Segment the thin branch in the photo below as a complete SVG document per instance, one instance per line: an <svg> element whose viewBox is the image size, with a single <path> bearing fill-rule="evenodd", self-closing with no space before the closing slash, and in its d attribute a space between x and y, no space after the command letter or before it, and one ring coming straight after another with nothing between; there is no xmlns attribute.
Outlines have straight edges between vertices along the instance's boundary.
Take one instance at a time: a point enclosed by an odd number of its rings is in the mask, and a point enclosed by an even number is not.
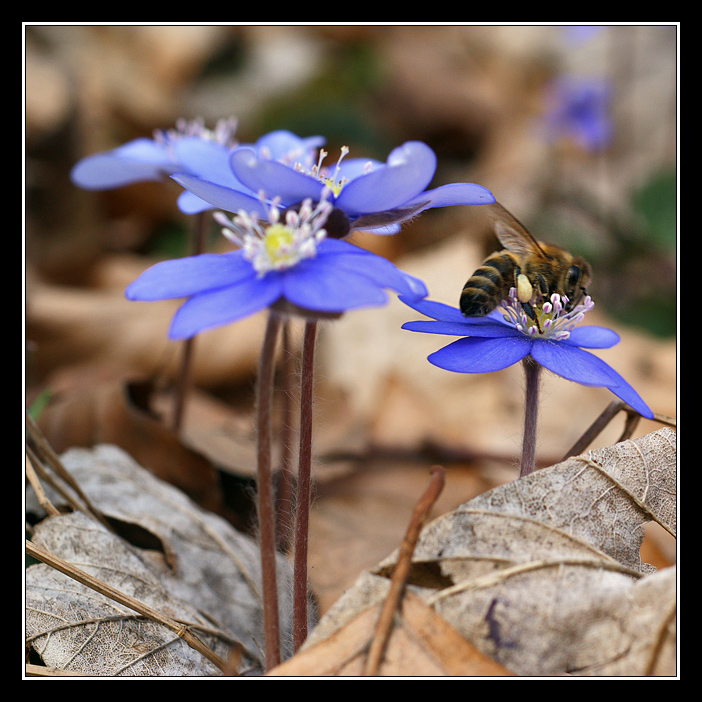
<svg viewBox="0 0 702 702"><path fill-rule="evenodd" d="M69 503L74 505L82 511L86 512L109 530L114 531L101 512L94 507L77 482L67 470L48 442L31 416L26 412L27 444L32 456L36 459L34 467L37 472L41 472L41 466L44 462L54 473L70 486L84 505L80 505L63 490L58 490L69 499Z"/></svg>
<svg viewBox="0 0 702 702"><path fill-rule="evenodd" d="M170 618L108 585L62 559L55 556L30 541L26 541L26 551L31 556L95 591L164 626L175 633L192 648L200 653L221 670L224 670L225 662L207 646L192 632L188 626Z"/></svg>
<svg viewBox="0 0 702 702"><path fill-rule="evenodd" d="M619 412L624 412L626 416L624 429L618 441L623 442L632 436L641 418L640 414L621 400L617 399L612 401L601 413L563 457L560 461L564 461L572 456L580 455L608 425ZM676 421L669 417L659 414L654 414L653 420L667 426L676 427Z"/></svg>
<svg viewBox="0 0 702 702"><path fill-rule="evenodd" d="M393 621L400 604L411 566L412 557L422 528L432 507L443 489L445 480L445 473L442 467L434 465L431 469L431 477L429 485L415 506L409 525L399 550L398 559L392 575L388 592L376 626L375 633L369 649L365 664L364 676L372 676L376 675L383 657L392 629Z"/></svg>

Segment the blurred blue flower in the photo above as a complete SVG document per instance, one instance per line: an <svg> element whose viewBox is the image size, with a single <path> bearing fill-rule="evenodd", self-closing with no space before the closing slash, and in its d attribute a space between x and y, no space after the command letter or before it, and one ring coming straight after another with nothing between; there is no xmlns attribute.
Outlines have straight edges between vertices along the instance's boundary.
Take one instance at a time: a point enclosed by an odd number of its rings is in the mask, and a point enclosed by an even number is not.
<svg viewBox="0 0 702 702"><path fill-rule="evenodd" d="M607 26L601 25L565 25L560 28L561 33L567 44L577 46L585 43L605 30Z"/></svg>
<svg viewBox="0 0 702 702"><path fill-rule="evenodd" d="M153 139L137 138L111 150L87 156L78 161L71 171L70 178L75 185L87 190L107 190L139 182L164 180L176 171L194 174L208 174L234 187L239 187L228 166L228 157L231 149L238 144L234 136L236 122L233 118L219 121L213 130L206 129L201 119L191 121L179 120L174 129L155 131ZM196 202L188 195L189 213L211 209L210 204L203 201Z"/></svg>
<svg viewBox="0 0 702 702"><path fill-rule="evenodd" d="M371 230L380 233L393 233L399 230L400 223L429 208L457 205L491 204L495 199L485 187L469 183L453 183L425 191L436 171L436 155L424 142L411 141L393 150L385 163L362 158L346 159L349 150L344 147L336 164L332 169L324 167L323 161L328 154L321 149L318 162L311 164L296 160L270 158L258 145L237 147L230 155L230 166L237 181L245 186L245 190L230 187L208 176L174 173L173 178L189 191L218 208L230 212L257 212L263 216L273 197L277 198L281 209L292 207L307 199L318 202L324 189L330 191L330 200L337 213L342 213L348 221L329 235L340 239L353 229ZM269 198L266 203L259 198L262 192Z"/></svg>
<svg viewBox="0 0 702 702"><path fill-rule="evenodd" d="M324 137L318 136L302 138L287 130L275 130L261 137L253 144L246 144L245 148L252 150L262 158L283 164L301 164L301 167L311 168L317 158L318 148L325 143ZM217 154L218 158L208 162L203 161L197 169L192 168L177 172L182 176L192 175L206 180L229 190L241 193L246 203L256 202L254 209L258 209L261 203L258 193L249 189L238 180L230 166L231 148L225 152ZM193 213L206 209L212 209L216 206L200 198L186 189L179 198L179 208L186 213ZM244 148L244 145L236 145L236 148ZM251 211L245 207L245 211Z"/></svg>
<svg viewBox="0 0 702 702"><path fill-rule="evenodd" d="M612 140L612 126L610 114L611 90L609 83L603 79L580 76L561 76L547 87L545 123L548 138L552 139L567 138L571 139L587 151L598 151L607 147Z"/></svg>
<svg viewBox="0 0 702 702"><path fill-rule="evenodd" d="M126 288L127 299L147 301L178 298L187 298L174 315L169 332L171 339L188 338L208 329L230 323L268 307L309 316L336 316L351 309L383 305L387 300L385 289L394 290L413 302L427 295L424 283L402 272L387 260L347 242L327 238L324 225L333 208L322 193L320 202L304 201L298 210L288 210L282 215L277 202L270 205L267 220L241 212L230 221L221 212L214 215L224 227L223 233L238 246L237 250L221 254L207 254L160 262L148 269Z"/></svg>
<svg viewBox="0 0 702 702"><path fill-rule="evenodd" d="M609 348L619 342L619 336L612 330L597 326L576 326L593 306L589 297L568 313L560 297L555 295L539 309L534 307L536 319L527 316L512 290L509 300L485 317L464 317L459 309L431 300L414 301L400 298L406 305L432 319L407 322L401 328L412 331L462 337L428 356L429 362L446 370L462 373L479 373L497 371L512 365L529 355L543 367L568 380L587 386L605 387L643 416L652 419L652 412L632 387L606 363L584 349Z"/></svg>
<svg viewBox="0 0 702 702"><path fill-rule="evenodd" d="M213 130L207 129L201 119L189 121L179 120L174 129L154 131L154 139L139 138L126 143L112 150L87 156L76 163L71 172L71 180L76 186L89 190L107 190L139 182L163 180L176 173L205 177L227 188L244 192L251 198L258 197L238 181L229 165L230 152L240 144L235 140L236 119L219 120ZM325 141L322 137L301 138L287 131L279 130L265 135L252 147L263 156L286 163L295 162L311 167L316 158L317 150ZM185 190L178 198L178 208L185 213L192 214L213 209L213 205Z"/></svg>

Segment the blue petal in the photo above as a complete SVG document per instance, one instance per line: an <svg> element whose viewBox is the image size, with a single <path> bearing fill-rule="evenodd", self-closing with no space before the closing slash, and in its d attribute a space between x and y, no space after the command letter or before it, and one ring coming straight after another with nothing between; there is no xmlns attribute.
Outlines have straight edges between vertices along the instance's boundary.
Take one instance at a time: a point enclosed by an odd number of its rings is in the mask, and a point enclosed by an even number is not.
<svg viewBox="0 0 702 702"><path fill-rule="evenodd" d="M608 386L614 382L609 367L592 354L572 345L563 344L562 342L537 340L531 352L532 357L540 364L552 372L568 380L587 386Z"/></svg>
<svg viewBox="0 0 702 702"><path fill-rule="evenodd" d="M257 212L260 216L267 217L267 207L260 201L258 197L250 193L244 192L190 175L181 173L176 173L171 177L177 182L196 196L209 203L214 207L233 213L237 212L241 209L247 212Z"/></svg>
<svg viewBox="0 0 702 702"><path fill-rule="evenodd" d="M615 345L620 341L620 337L612 330L607 328L596 326L579 326L572 330L569 337L563 343L584 348L609 348Z"/></svg>
<svg viewBox="0 0 702 702"><path fill-rule="evenodd" d="M606 387L643 416L649 418L653 417L652 412L632 387L610 366L599 358L588 352L574 346L563 345L562 342L544 342L535 344L531 354L536 361L553 372L565 378L587 386L599 386Z"/></svg>
<svg viewBox="0 0 702 702"><path fill-rule="evenodd" d="M428 356L429 362L446 370L463 373L478 373L498 371L510 366L521 360L530 353L533 342L524 336L501 338L470 337L459 339Z"/></svg>
<svg viewBox="0 0 702 702"><path fill-rule="evenodd" d="M354 268L347 268L339 264L340 255L314 259L308 259L282 273L285 299L302 308L318 312L335 313L362 307L385 305L387 297L382 287Z"/></svg>
<svg viewBox="0 0 702 702"><path fill-rule="evenodd" d="M404 204L427 186L433 177L436 167L436 157L433 151L423 142L408 142L390 152L386 165L359 176L345 185L336 201L337 206L351 216L394 209Z"/></svg>
<svg viewBox="0 0 702 702"><path fill-rule="evenodd" d="M402 329L418 332L440 334L453 336L503 338L525 336L513 327L500 323L489 318L477 318L473 324L467 324L463 322L420 320L408 322L402 325Z"/></svg>
<svg viewBox="0 0 702 702"><path fill-rule="evenodd" d="M168 336L172 339L189 338L204 331L236 321L266 308L279 298L282 290L281 277L277 275L269 275L259 278L248 278L239 284L193 296L179 308L173 318Z"/></svg>
<svg viewBox="0 0 702 702"><path fill-rule="evenodd" d="M178 163L182 172L201 177L213 182L243 190L243 186L237 182L229 166L229 158L230 148L214 141L197 137L182 137L174 142L172 147L176 162Z"/></svg>
<svg viewBox="0 0 702 702"><path fill-rule="evenodd" d="M355 229L369 232L378 235L392 235L398 233L401 229L401 225L398 223L376 227L374 226L365 226L355 227L353 220L351 223L352 230Z"/></svg>
<svg viewBox="0 0 702 702"><path fill-rule="evenodd" d="M151 301L184 297L238 283L246 279L255 277L255 273L250 263L243 259L241 250L222 254L204 254L159 262L145 271L125 289L125 296L131 300Z"/></svg>
<svg viewBox="0 0 702 702"><path fill-rule="evenodd" d="M78 161L73 168L70 175L72 182L79 187L90 190L98 190L111 189L138 182L157 180L174 171L176 167L173 161L163 148L150 139L142 138L127 143L113 150L88 156Z"/></svg>
<svg viewBox="0 0 702 702"><path fill-rule="evenodd" d="M328 238L324 238L319 244L317 248L317 255L321 256L330 254L333 255L341 253L348 255L358 254L372 257L377 255L370 251L354 244L346 239L344 240Z"/></svg>
<svg viewBox="0 0 702 702"><path fill-rule="evenodd" d="M458 309L447 304L431 300L411 301L401 296L399 299L409 307L420 313L437 320L449 322L464 323L468 319Z"/></svg>
<svg viewBox="0 0 702 702"><path fill-rule="evenodd" d="M254 147L258 155L275 160L282 160L293 165L298 162L308 168L314 165L316 149L323 145L326 140L321 136L302 138L287 130L274 130L259 138Z"/></svg>
<svg viewBox="0 0 702 702"><path fill-rule="evenodd" d="M324 185L314 177L297 170L286 164L280 162L258 157L255 150L247 147L239 147L232 152L230 158L230 165L236 177L249 189L255 193L263 191L269 200L279 196L283 205L288 206L298 203L307 198L319 201Z"/></svg>
<svg viewBox="0 0 702 702"><path fill-rule="evenodd" d="M421 193L406 203L407 208L422 203L422 207L418 212L431 208L460 205L477 205L494 203L495 199L491 192L485 187L470 183L454 183L441 186Z"/></svg>
<svg viewBox="0 0 702 702"><path fill-rule="evenodd" d="M600 365L604 371L608 373L611 378L611 383L606 386L614 394L626 403L645 418L653 419L653 413L647 405L629 383L603 360L597 357L593 356L595 364Z"/></svg>
<svg viewBox="0 0 702 702"><path fill-rule="evenodd" d="M339 164L338 177L341 179L352 180L369 172L385 166L384 163L373 159L354 158L350 159L345 159ZM328 169L330 177L336 171L336 167Z"/></svg>
<svg viewBox="0 0 702 702"><path fill-rule="evenodd" d="M180 211L187 215L200 213L215 208L212 204L203 200L187 190L183 190L177 198L177 205Z"/></svg>
<svg viewBox="0 0 702 702"><path fill-rule="evenodd" d="M319 260L324 260L323 256L335 256L332 262L339 270L348 270L356 274L362 275L371 281L378 287L391 289L404 296L408 299L418 300L424 298L427 294L427 289L423 282L417 278L401 271L388 260L369 252L360 262L354 254L363 250L351 244L342 241L337 243L345 244L345 249L334 248L340 252L336 254L323 253L329 250L321 244L318 250Z"/></svg>
<svg viewBox="0 0 702 702"><path fill-rule="evenodd" d="M508 336L519 332L510 324L504 321L502 314L498 309L483 317L465 317L459 309L443 303L430 300L412 301L400 297L399 299L405 304L420 313L439 321L448 322L465 325L462 335L467 336L472 334L475 327L490 327L496 329L494 336ZM505 335L503 327L511 331Z"/></svg>

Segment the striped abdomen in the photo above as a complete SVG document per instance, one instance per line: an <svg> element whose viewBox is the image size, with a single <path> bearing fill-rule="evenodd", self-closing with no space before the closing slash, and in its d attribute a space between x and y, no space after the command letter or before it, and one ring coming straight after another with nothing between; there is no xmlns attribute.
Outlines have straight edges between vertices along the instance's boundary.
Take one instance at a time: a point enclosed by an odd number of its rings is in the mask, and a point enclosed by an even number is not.
<svg viewBox="0 0 702 702"><path fill-rule="evenodd" d="M485 316L495 308L499 302L507 297L510 287L514 286L515 273L518 263L514 256L505 250L490 255L468 280L463 288L460 299L460 309L464 316Z"/></svg>

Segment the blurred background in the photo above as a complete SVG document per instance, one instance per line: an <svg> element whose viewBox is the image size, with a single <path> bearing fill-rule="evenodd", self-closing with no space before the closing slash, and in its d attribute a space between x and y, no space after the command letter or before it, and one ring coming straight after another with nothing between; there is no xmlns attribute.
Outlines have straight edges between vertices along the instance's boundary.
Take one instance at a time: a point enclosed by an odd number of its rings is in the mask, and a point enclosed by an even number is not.
<svg viewBox="0 0 702 702"><path fill-rule="evenodd" d="M165 338L174 304L125 302L123 288L155 260L187 254L191 222L176 209L177 184L140 184L103 192L85 192L70 184L69 171L79 158L173 126L177 119L203 117L208 127L221 118L236 117L239 142L252 141L271 129L289 129L301 136L325 135L331 160L345 144L352 155L385 159L391 149L408 140L423 140L437 152L438 166L432 186L464 181L482 184L538 237L587 257L594 269L592 323L608 325L621 335L621 344L599 354L634 386L656 414L676 415L678 26L653 25L579 26L538 25L25 25L25 380L27 401L57 450L107 440L131 447L143 433L147 438L135 452L145 464L166 453L167 438L154 439L159 414L179 366L180 346ZM318 344L316 447L318 455L317 539L332 541L333 517L348 509L375 514L394 539L393 519L401 535L407 514L388 515L389 505L411 504L426 480L426 465L438 461L452 469L443 510L517 474L514 461L520 450L523 390L520 367L482 376L459 376L430 366L425 357L451 339L402 332L401 324L418 316L393 299L384 309L360 310L322 327ZM228 475L251 476L251 405L262 322L256 317L197 337L193 379L196 388L182 442ZM500 247L475 206L426 211L394 237L359 234L354 240L425 280L432 298L455 305L466 280L486 255ZM544 465L559 459L614 397L602 388L586 388L546 374L541 408L539 454ZM370 547L362 532L378 533L367 519L343 538L346 560L357 543L361 562L387 554L385 541ZM208 502L209 482L176 477L202 504L235 503L229 493ZM593 446L611 445L622 432L623 421L617 418ZM226 251L226 241L212 227L208 249ZM636 436L660 427L656 422L641 421Z"/></svg>

